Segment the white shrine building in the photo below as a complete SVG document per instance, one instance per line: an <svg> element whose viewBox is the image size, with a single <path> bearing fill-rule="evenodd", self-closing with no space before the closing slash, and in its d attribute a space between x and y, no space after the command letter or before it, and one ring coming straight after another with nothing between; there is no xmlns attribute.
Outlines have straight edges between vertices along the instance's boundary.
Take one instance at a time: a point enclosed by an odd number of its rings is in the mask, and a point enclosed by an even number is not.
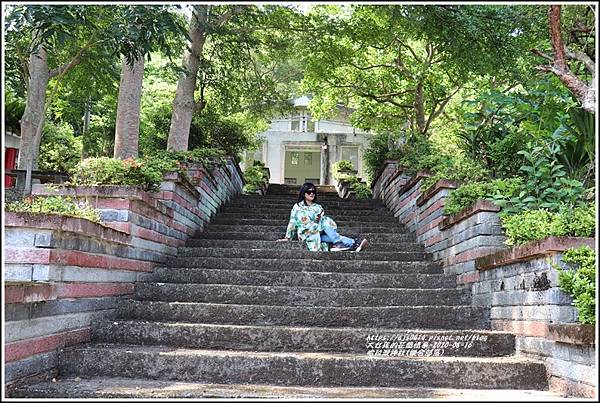
<svg viewBox="0 0 600 403"><path fill-rule="evenodd" d="M264 140L261 147L255 153L247 152L241 165L243 169L255 160L263 161L270 171L270 183L289 184L301 184L305 182L311 182L317 185L333 185L332 168L333 164L340 160L350 160L358 172L358 177L366 178L366 173L362 157L368 145L370 134L363 130L353 127L349 122L348 118L353 109L338 105L338 113L334 118L314 121L308 108L310 97L303 96L292 101L296 112L291 115L272 119L268 130L259 134Z"/></svg>

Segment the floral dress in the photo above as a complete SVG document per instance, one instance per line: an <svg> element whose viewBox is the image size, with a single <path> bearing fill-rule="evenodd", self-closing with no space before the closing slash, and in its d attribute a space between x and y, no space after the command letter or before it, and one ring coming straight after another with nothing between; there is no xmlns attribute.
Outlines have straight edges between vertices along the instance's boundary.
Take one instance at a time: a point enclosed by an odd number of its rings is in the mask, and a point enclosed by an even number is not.
<svg viewBox="0 0 600 403"><path fill-rule="evenodd" d="M304 241L309 251L329 251L329 244L325 242L321 242L321 232L326 227L337 228L335 221L329 217L325 216L323 208L320 204L314 203L310 206L306 206L304 202L299 202L294 205L291 211L286 233L286 237L291 239L295 230L297 230L299 240ZM321 219L317 223L317 217L320 213Z"/></svg>

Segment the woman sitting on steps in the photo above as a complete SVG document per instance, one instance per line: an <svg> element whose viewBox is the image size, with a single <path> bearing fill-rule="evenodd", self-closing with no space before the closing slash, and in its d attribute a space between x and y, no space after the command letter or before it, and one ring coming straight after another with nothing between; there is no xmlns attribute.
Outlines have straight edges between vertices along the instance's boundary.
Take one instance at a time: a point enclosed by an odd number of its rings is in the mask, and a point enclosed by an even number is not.
<svg viewBox="0 0 600 403"><path fill-rule="evenodd" d="M300 240L304 241L310 251L329 251L329 243L333 244L331 251L339 251L348 250L358 252L365 248L369 242L364 238L359 244L358 240L339 235L337 232L337 225L334 220L329 217L324 215L324 211L321 205L316 203L317 196L316 192L316 188L312 183L308 182L302 185L299 192L298 201L292 208L288 225L285 237L276 241L289 241L296 229Z"/></svg>

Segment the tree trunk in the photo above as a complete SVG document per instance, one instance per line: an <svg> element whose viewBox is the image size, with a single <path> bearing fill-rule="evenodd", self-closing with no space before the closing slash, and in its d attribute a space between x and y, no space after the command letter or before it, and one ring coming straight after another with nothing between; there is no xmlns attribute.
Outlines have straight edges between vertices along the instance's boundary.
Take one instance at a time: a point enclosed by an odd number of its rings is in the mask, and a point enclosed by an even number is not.
<svg viewBox="0 0 600 403"><path fill-rule="evenodd" d="M18 169L27 169L28 164L31 162L32 169L37 167L37 161L41 139L41 129L40 134L36 139L37 130L44 124L46 93L50 77L47 54L44 48L40 45L37 53L32 54L29 64L29 82L26 105L21 121L21 134Z"/></svg>
<svg viewBox="0 0 600 403"><path fill-rule="evenodd" d="M128 65L125 59L123 62L122 68L118 99L115 136L114 158L123 159L130 157L138 157L138 152L140 117L141 99L144 68L144 57L135 60L133 66Z"/></svg>
<svg viewBox="0 0 600 403"><path fill-rule="evenodd" d="M541 70L552 71L582 104L583 109L595 115L596 103L596 86L595 63L582 55L578 56L567 50L562 39L561 26L561 5L553 5L549 7L548 17L550 34L554 55L550 68L545 66ZM573 58L583 62L592 75L591 85L589 85L572 72L567 63L567 53L571 54ZM535 53L540 54L540 52Z"/></svg>
<svg viewBox="0 0 600 403"><path fill-rule="evenodd" d="M424 103L423 86L423 82L419 81L416 87L415 92L414 106L415 112L416 124L419 131L422 135L425 135L426 128L425 119Z"/></svg>
<svg viewBox="0 0 600 403"><path fill-rule="evenodd" d="M202 54L203 48L206 38L205 28L207 21L207 5L196 5L190 23L189 35L192 41L191 46L191 52L188 50L185 51L182 62L184 71L180 76L177 87L175 98L173 102L172 114L167 147L168 150L180 151L186 151L188 147L189 134L191 123L195 108L194 92L196 85L196 79L199 66L199 59Z"/></svg>

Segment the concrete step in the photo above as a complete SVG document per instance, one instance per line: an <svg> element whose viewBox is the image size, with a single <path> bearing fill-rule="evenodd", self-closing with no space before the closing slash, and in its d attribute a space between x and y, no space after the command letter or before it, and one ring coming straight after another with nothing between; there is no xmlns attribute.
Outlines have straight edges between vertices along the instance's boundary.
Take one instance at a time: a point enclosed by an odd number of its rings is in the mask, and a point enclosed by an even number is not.
<svg viewBox="0 0 600 403"><path fill-rule="evenodd" d="M366 223L346 223L343 225L338 225L337 232L341 235L350 236L346 234L363 233L395 233L406 233L406 229L402 227L393 225L383 227L378 224ZM216 224L210 223L203 232L246 232L250 231L255 232L273 232L278 230L283 232L284 236L287 226L287 222L284 224L262 225L245 225Z"/></svg>
<svg viewBox="0 0 600 403"><path fill-rule="evenodd" d="M200 257L175 258L171 263L173 267L211 268L216 269L237 269L242 268L252 270L299 271L354 273L380 273L403 274L417 273L424 274L442 274L441 264L427 261L407 261L403 262L397 261L390 262L386 261L377 261L325 259L319 257L336 254L350 256L362 254L366 252L357 253L341 252L310 252L315 255L311 258L278 260L274 259L246 258Z"/></svg>
<svg viewBox="0 0 600 403"><path fill-rule="evenodd" d="M476 388L547 389L546 371L543 363L515 357L417 357L370 357L339 353L260 352L187 349L157 346L110 345L98 344L63 349L59 361L59 371L65 376L93 377L110 376L213 383L254 383L280 385L319 386L435 387Z"/></svg>
<svg viewBox="0 0 600 403"><path fill-rule="evenodd" d="M242 398L251 399L266 398L289 399L347 399L351 400L362 399L408 399L486 401L534 401L565 400L569 399L548 391L504 389L459 389L435 388L330 387L290 387L259 384L215 384L192 382L163 381L146 379L97 377L87 379L59 377L56 382L41 383L19 389L10 397L21 398L89 398L106 399L110 398L137 399L160 398L165 399L188 398L216 398L225 399Z"/></svg>
<svg viewBox="0 0 600 403"><path fill-rule="evenodd" d="M284 200L245 200L235 199L223 207L242 207L248 209L256 209L261 211L263 210L275 208L286 208L290 210L297 201L296 199ZM326 212L330 212L335 209L340 210L352 211L353 210L370 210L389 211L383 204L366 203L351 201L324 201L323 203L319 202Z"/></svg>
<svg viewBox="0 0 600 403"><path fill-rule="evenodd" d="M123 299L117 307L118 318L154 321L203 323L242 325L251 325L321 327L372 327L394 329L454 329L458 330L471 329L490 329L489 308L469 306L434 306L358 307L296 306L281 306L201 303L183 302L143 301Z"/></svg>
<svg viewBox="0 0 600 403"><path fill-rule="evenodd" d="M449 288L456 287L456 276L441 274L389 274L367 273L336 273L314 272L272 271L249 270L245 269L237 270L177 268L165 267L160 267L155 269L153 273L149 273L141 277L140 281L159 282L209 284L230 284L268 286L286 286L336 288Z"/></svg>
<svg viewBox="0 0 600 403"><path fill-rule="evenodd" d="M211 221L213 223L240 223L240 220L266 220L278 222L285 221L286 226L290 216L290 211L280 213L276 214L272 212L262 213L246 212L248 213L229 213L223 212L219 213L215 220ZM339 214L335 216L330 215L336 223L341 224L348 221L355 222L369 222L390 224L394 224L400 227L400 224L395 222L398 220L391 215L387 215L377 214L379 215L369 214L353 215L347 214L343 215Z"/></svg>
<svg viewBox="0 0 600 403"><path fill-rule="evenodd" d="M225 350L321 352L341 352L362 354L387 349L406 350L433 349L443 349L443 356L504 356L514 354L515 336L509 333L488 331L424 330L405 330L362 328L316 328L277 326L249 326L182 323L167 323L142 321L107 320L93 323L92 330L92 340L97 343L106 343L140 345L161 345L177 347Z"/></svg>
<svg viewBox="0 0 600 403"><path fill-rule="evenodd" d="M227 240L197 239L193 238L189 239L186 246L191 247L216 248L260 249L281 250L306 250L305 242L297 241L282 242L264 241L238 240L234 242ZM407 252L420 252L424 251L424 247L420 244L413 242L390 243L384 242L371 242L368 247L368 251Z"/></svg>
<svg viewBox="0 0 600 403"><path fill-rule="evenodd" d="M219 210L219 214L239 214L242 216L247 216L253 214L260 214L268 216L275 215L279 215L289 217L292 206L290 205L284 205L286 206L271 208L264 208L261 206L253 209L231 206L224 206ZM368 216L386 218L392 218L394 217L390 211L386 208L362 209L354 209L350 210L342 208L337 208L335 209L325 209L325 213L331 215L332 217L345 216L351 216L355 217L360 216Z"/></svg>
<svg viewBox="0 0 600 403"><path fill-rule="evenodd" d="M289 217L291 210L291 206L287 206L283 208L272 209L265 211L266 209L249 210L236 207L223 206L219 211L219 214L238 215L242 218L246 216L250 217L252 215L264 215L268 218L274 214ZM394 217L392 213L386 208L377 208L375 209L359 209L355 210L339 209L336 210L336 216L346 216L359 217L363 216L378 217ZM330 214L330 210L325 210L325 214Z"/></svg>
<svg viewBox="0 0 600 403"><path fill-rule="evenodd" d="M195 284L140 282L135 285L134 297L139 300L183 302L198 302L228 304L291 306L332 306L348 307L361 306L400 306L465 305L470 303L471 298L470 293L462 289L413 289L391 288L333 288L241 285L219 284Z"/></svg>
<svg viewBox="0 0 600 403"><path fill-rule="evenodd" d="M431 253L419 252L406 251L398 252L372 251L367 248L360 252L343 251L333 252L320 252L317 256L314 252L303 249L294 250L290 249L281 249L277 250L265 249L248 249L232 247L226 248L178 247L178 256L174 262L180 262L188 258L201 257L245 258L278 259L280 260L291 259L313 258L327 260L344 260L351 261L364 260L414 261L431 260Z"/></svg>
<svg viewBox="0 0 600 403"><path fill-rule="evenodd" d="M287 227L289 220L289 213L287 218L279 219L273 218L235 218L219 215L209 223L212 225L232 225L241 226L245 225L256 226L264 226ZM345 227L360 226L372 228L387 228L392 230L398 228L404 231L407 230L394 221L376 220L367 220L362 217L362 219L354 219L353 217L343 216L339 216L333 219L339 227Z"/></svg>
<svg viewBox="0 0 600 403"><path fill-rule="evenodd" d="M262 240L273 241L285 237L285 229L282 229L274 231L264 231L260 233L253 231L241 232L229 229L230 230L219 232L204 231L196 235L195 239L226 240L253 240L251 241ZM370 243L379 242L393 243L414 242L416 237L413 233L372 233L367 232L360 234L368 239ZM349 236L348 234L344 234L345 236Z"/></svg>

